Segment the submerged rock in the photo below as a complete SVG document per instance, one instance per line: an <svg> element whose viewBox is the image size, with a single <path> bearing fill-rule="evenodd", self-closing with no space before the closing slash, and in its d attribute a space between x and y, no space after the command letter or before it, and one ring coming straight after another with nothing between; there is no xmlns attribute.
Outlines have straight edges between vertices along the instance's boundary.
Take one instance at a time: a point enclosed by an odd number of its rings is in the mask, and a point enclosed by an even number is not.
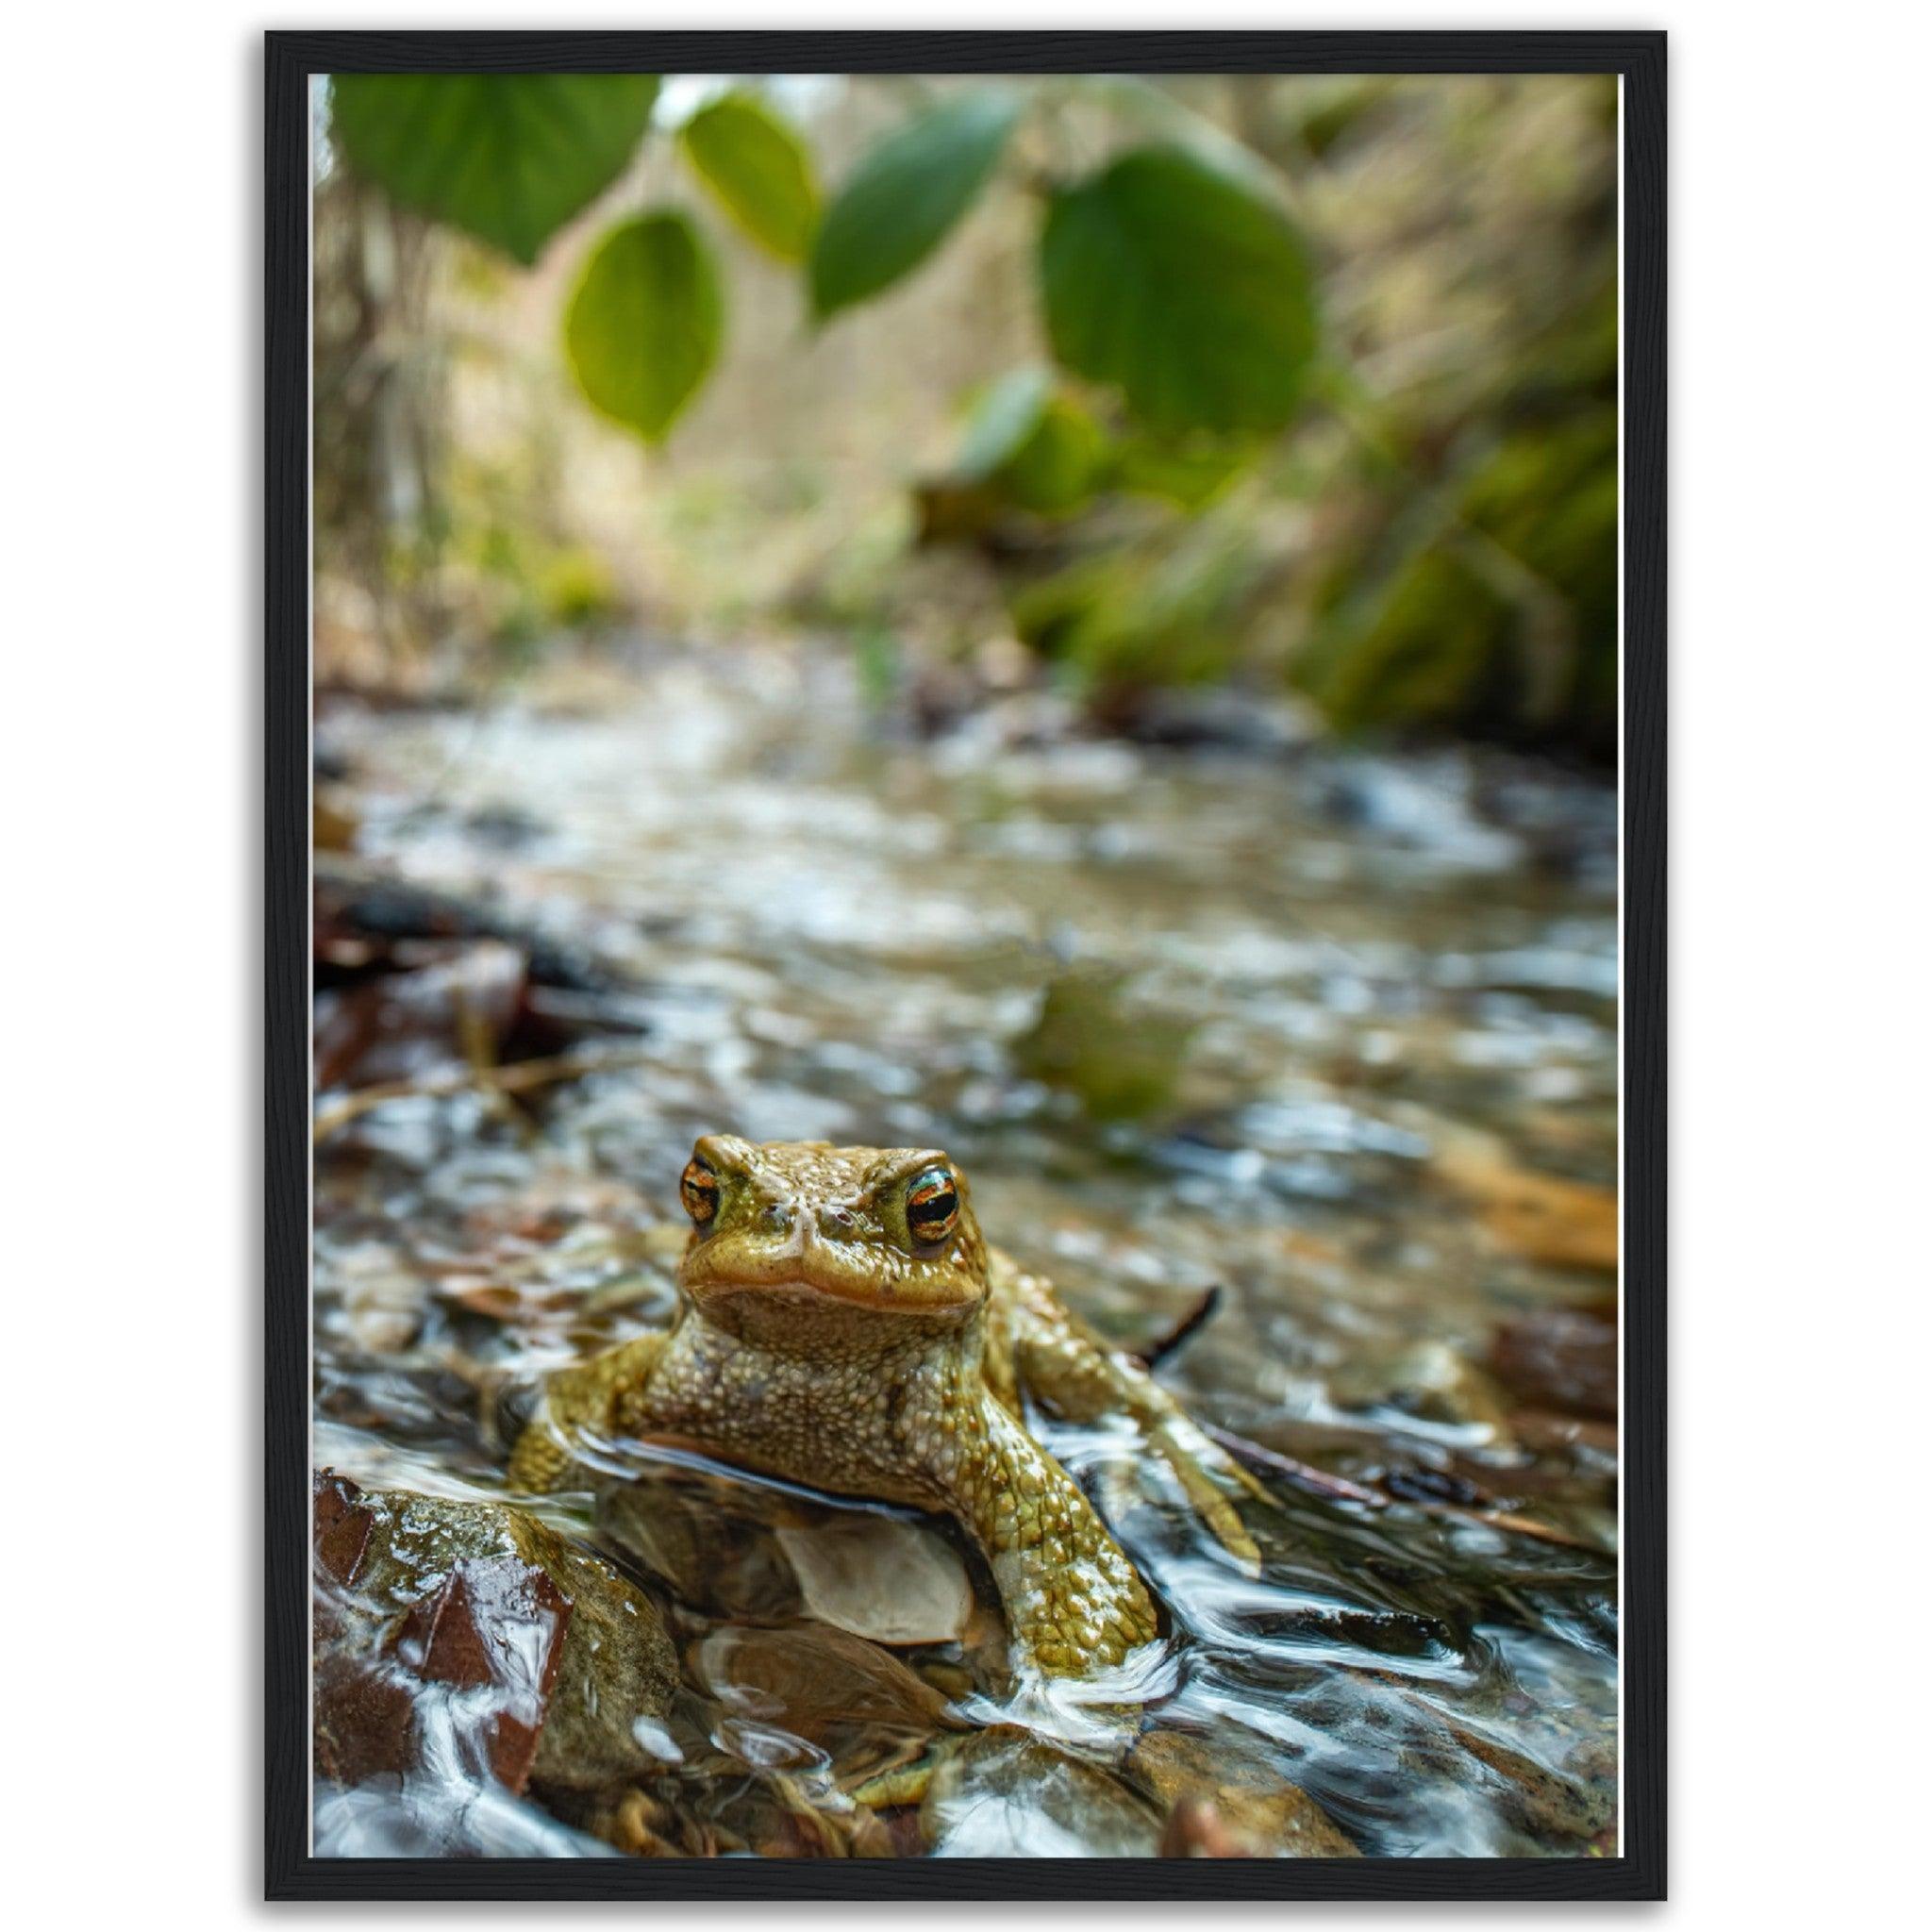
<svg viewBox="0 0 1932 1932"><path fill-rule="evenodd" d="M386 1774L496 1780L516 1793L532 1784L590 1790L654 1764L634 1727L665 1714L675 1685L675 1657L652 1602L603 1562L520 1510L361 1487L327 1471L314 1484L315 1762L324 1776L346 1786Z"/></svg>
<svg viewBox="0 0 1932 1932"><path fill-rule="evenodd" d="M1105 1770L1012 1726L1001 1725L974 1733L944 1753L933 1770L920 1813L921 1827L936 1857L1151 1857L1158 1847L1161 1822L1146 1802Z"/></svg>
<svg viewBox="0 0 1932 1932"><path fill-rule="evenodd" d="M1128 1771L1168 1811L1161 1849L1165 1856L1304 1857L1357 1857L1360 1852L1307 1793L1282 1777L1258 1753L1228 1739L1172 1730L1154 1730L1140 1738L1129 1757Z"/></svg>
<svg viewBox="0 0 1932 1932"><path fill-rule="evenodd" d="M597 1527L681 1603L706 1613L734 1619L788 1621L803 1612L803 1597L794 1571L774 1533L778 1520L796 1511L791 1500L778 1491L705 1473L671 1468L600 1487L597 1497Z"/></svg>
<svg viewBox="0 0 1932 1932"><path fill-rule="evenodd" d="M1592 1761L1591 1754L1583 1754L1579 1762L1558 1772L1523 1751L1512 1749L1469 1725L1451 1724L1444 1726L1450 1740L1474 1763L1465 1764L1462 1774L1489 1785L1501 1815L1542 1844L1568 1840L1590 1842L1615 1832L1617 1813L1614 1752L1603 1762Z"/></svg>

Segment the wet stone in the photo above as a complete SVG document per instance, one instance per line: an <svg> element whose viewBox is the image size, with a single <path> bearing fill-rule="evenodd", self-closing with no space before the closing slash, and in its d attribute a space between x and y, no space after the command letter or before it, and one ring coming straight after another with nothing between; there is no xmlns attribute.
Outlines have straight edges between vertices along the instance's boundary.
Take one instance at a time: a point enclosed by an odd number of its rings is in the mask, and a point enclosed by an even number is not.
<svg viewBox="0 0 1932 1932"><path fill-rule="evenodd" d="M975 1628L976 1600L963 1558L943 1534L929 1525L861 1509L845 1509L725 1474L667 1466L631 1479L608 1483L598 1491L598 1528L688 1607L727 1620L788 1623L806 1615L874 1642L899 1646L940 1644L961 1640Z"/></svg>
<svg viewBox="0 0 1932 1932"><path fill-rule="evenodd" d="M1358 1857L1357 1848L1309 1796L1269 1765L1258 1749L1226 1735L1213 1737L1173 1730L1153 1730L1139 1739L1128 1759L1128 1773L1162 1805L1169 1818L1162 1849L1169 1856L1304 1857Z"/></svg>
<svg viewBox="0 0 1932 1932"><path fill-rule="evenodd" d="M1490 1377L1444 1341L1424 1340L1380 1360L1363 1360L1335 1377L1333 1388L1337 1405L1352 1410L1393 1409L1428 1423L1485 1431L1492 1446L1502 1448L1510 1442L1507 1407Z"/></svg>
<svg viewBox="0 0 1932 1932"><path fill-rule="evenodd" d="M532 1784L593 1787L651 1763L632 1726L665 1712L675 1685L675 1657L651 1602L605 1564L522 1512L493 1505L369 1490L325 1471L314 1484L316 1765L325 1777L345 1787L386 1774L486 1774L516 1793Z"/></svg>
<svg viewBox="0 0 1932 1932"><path fill-rule="evenodd" d="M920 1815L922 1828L936 1856L964 1857L1151 1857L1158 1848L1160 1819L1147 1803L1104 1769L1015 1727L999 1725L974 1734L945 1753L932 1774Z"/></svg>
<svg viewBox="0 0 1932 1932"><path fill-rule="evenodd" d="M775 1532L785 1515L794 1513L788 1499L774 1491L699 1472L671 1471L606 1486L597 1492L598 1529L687 1607L724 1617L787 1622L802 1613L805 1604L796 1575Z"/></svg>
<svg viewBox="0 0 1932 1932"><path fill-rule="evenodd" d="M1561 1772L1461 1724L1445 1726L1449 1739L1481 1769L1477 1774L1494 1791L1500 1812L1541 1845L1556 1841L1590 1842L1613 1830L1616 1820L1616 1788L1613 1757L1593 1763L1589 1759Z"/></svg>

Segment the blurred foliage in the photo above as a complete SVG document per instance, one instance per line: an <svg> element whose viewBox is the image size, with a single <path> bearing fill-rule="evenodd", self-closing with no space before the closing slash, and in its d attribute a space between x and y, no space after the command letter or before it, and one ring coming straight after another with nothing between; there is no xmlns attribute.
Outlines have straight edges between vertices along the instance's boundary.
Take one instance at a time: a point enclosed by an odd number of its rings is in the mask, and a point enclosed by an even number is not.
<svg viewBox="0 0 1932 1932"><path fill-rule="evenodd" d="M709 568L707 620L756 624L784 614L954 654L1004 628L1104 711L1121 689L1211 679L1304 692L1341 730L1430 727L1613 752L1617 708L1615 88L1597 78L1066 77L1025 82L833 81L806 95L751 80L660 90L650 76L343 76L333 82L317 224L317 517L344 625L380 636L388 652L480 625L492 636L636 609L641 560L613 522L587 541L559 500L584 490L581 434L554 387L560 375L607 420L660 447L734 358L734 330L760 336L764 388L747 392L731 443L738 468L706 468L687 440L655 487L653 579ZM978 348L949 455L902 450L897 475L842 470L846 448L890 446L891 433L863 424ZM482 508L456 485L461 396L487 395L495 437L526 449L520 506ZM849 318L962 252L943 324L963 350L890 326L842 353ZM491 317L561 317L562 355L506 343ZM786 276L812 334L766 321ZM575 556L580 596L557 594L558 556ZM527 570L528 594L498 596L502 575ZM909 516L885 500L895 480L913 484Z"/></svg>
<svg viewBox="0 0 1932 1932"><path fill-rule="evenodd" d="M583 392L606 416L653 441L662 438L708 373L719 350L724 310L716 272L696 227L681 212L660 211L621 224L602 239L588 262L566 312L566 340L570 361Z"/></svg>
<svg viewBox="0 0 1932 1932"><path fill-rule="evenodd" d="M1017 102L1004 92L970 93L918 117L867 155L828 207L812 250L809 274L812 312L821 320L882 291L921 264L969 208L997 165L1017 114Z"/></svg>
<svg viewBox="0 0 1932 1932"><path fill-rule="evenodd" d="M1312 355L1316 332L1313 292L1302 245L1283 214L1245 185L1179 149L1155 147L1129 152L1098 175L1055 193L1041 243L1041 272L1049 336L1058 358L1068 370L1119 389L1130 411L1154 431L1279 430L1291 420Z"/></svg>
<svg viewBox="0 0 1932 1932"><path fill-rule="evenodd" d="M333 131L350 163L406 208L441 219L530 265L561 225L588 205L622 173L649 124L658 84L656 76L546 75L355 75L337 77L333 92Z"/></svg>
<svg viewBox="0 0 1932 1932"><path fill-rule="evenodd" d="M819 196L809 155L797 134L754 95L737 92L701 108L685 125L680 135L686 154L722 205L752 238L781 259L797 262L808 252L819 225Z"/></svg>
<svg viewBox="0 0 1932 1932"><path fill-rule="evenodd" d="M1244 611L1266 569L1244 508L1169 522L1143 542L1100 552L1025 587L1013 597L1016 634L1042 656L1072 667L1087 684L1182 684L1222 681L1238 669Z"/></svg>

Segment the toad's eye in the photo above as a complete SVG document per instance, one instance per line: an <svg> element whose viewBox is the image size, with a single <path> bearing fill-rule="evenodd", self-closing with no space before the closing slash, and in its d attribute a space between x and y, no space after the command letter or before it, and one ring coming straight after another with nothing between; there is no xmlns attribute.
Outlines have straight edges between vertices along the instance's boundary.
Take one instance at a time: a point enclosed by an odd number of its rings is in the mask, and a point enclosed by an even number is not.
<svg viewBox="0 0 1932 1932"><path fill-rule="evenodd" d="M716 1215L719 1191L717 1177L702 1160L693 1159L686 1166L680 1180L680 1193L683 1207L699 1228L707 1227Z"/></svg>
<svg viewBox="0 0 1932 1932"><path fill-rule="evenodd" d="M913 1236L924 1242L938 1242L950 1237L958 1223L958 1199L956 1180L949 1168L941 1166L925 1169L910 1182L906 1200L907 1222Z"/></svg>

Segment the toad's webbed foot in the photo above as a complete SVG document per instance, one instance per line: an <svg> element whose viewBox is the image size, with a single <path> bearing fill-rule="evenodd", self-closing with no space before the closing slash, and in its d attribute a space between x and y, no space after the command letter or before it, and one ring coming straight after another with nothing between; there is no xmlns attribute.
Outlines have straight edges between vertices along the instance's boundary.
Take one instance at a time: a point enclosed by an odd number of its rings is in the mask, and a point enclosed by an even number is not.
<svg viewBox="0 0 1932 1932"><path fill-rule="evenodd" d="M1110 1351L1085 1324L1064 1308L1042 1280L1022 1274L1016 1277L1013 1308L1013 1358L1020 1383L1052 1414L1074 1423L1093 1423L1119 1414L1131 1418L1150 1448L1169 1467L1196 1513L1248 1575L1259 1574L1259 1552L1230 1499L1237 1493L1265 1494L1232 1458L1227 1457L1137 1362Z"/></svg>
<svg viewBox="0 0 1932 1932"><path fill-rule="evenodd" d="M513 1488L536 1494L558 1490L580 1462L579 1447L588 1441L641 1432L648 1421L647 1384L669 1338L653 1331L551 1377L537 1409L519 1437L508 1467L508 1480Z"/></svg>

